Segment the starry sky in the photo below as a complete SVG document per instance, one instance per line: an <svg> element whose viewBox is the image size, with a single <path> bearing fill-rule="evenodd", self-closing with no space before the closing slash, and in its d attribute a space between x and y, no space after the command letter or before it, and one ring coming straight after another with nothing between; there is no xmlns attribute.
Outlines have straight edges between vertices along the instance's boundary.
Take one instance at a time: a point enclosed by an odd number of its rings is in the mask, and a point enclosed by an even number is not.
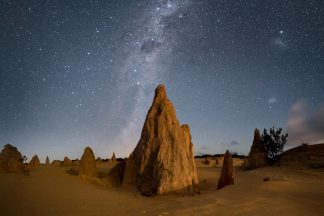
<svg viewBox="0 0 324 216"><path fill-rule="evenodd" d="M176 108L179 121L190 125L196 154L207 153L223 153L226 149L242 154L247 154L252 142L254 128L282 127L289 134L288 146L299 145L303 142L314 143L324 141L324 1L285 0L281 1L241 0L113 0L106 1L86 0L61 1L57 0L15 0L1 0L0 8L0 145L11 143L30 159L36 153L43 161L48 154L50 159L79 158L85 146L91 146L96 156L109 159L114 151L118 157L127 157L137 144L146 114L152 102L155 87L161 83L165 84L169 97Z"/></svg>

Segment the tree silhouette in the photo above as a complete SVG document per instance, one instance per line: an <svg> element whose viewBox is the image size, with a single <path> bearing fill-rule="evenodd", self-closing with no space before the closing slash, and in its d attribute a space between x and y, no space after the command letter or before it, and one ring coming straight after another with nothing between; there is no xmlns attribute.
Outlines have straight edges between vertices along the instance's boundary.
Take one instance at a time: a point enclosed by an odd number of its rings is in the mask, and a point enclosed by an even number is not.
<svg viewBox="0 0 324 216"><path fill-rule="evenodd" d="M267 129L264 129L262 136L262 141L264 145L264 147L266 151L266 157L269 163L272 164L279 159L279 155L283 152L283 148L287 141L288 134L281 134L282 132L282 128L275 129L277 128L273 127L269 129L269 134Z"/></svg>

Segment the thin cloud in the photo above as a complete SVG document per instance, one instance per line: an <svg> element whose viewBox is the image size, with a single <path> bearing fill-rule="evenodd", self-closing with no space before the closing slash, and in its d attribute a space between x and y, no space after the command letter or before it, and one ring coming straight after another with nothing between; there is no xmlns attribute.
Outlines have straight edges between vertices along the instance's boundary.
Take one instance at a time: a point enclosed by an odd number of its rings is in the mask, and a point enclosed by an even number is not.
<svg viewBox="0 0 324 216"><path fill-rule="evenodd" d="M234 140L230 142L231 147L232 146L239 145L239 142L235 140Z"/></svg>
<svg viewBox="0 0 324 216"><path fill-rule="evenodd" d="M235 146L239 145L239 142L235 140L230 141L232 142L222 142L221 145L226 146Z"/></svg>
<svg viewBox="0 0 324 216"><path fill-rule="evenodd" d="M304 100L300 100L291 107L290 111L290 115L287 124L288 137L287 140L290 145L299 145L303 143L307 143L311 144L323 142L324 138L324 106L320 106L313 112L309 112L308 106Z"/></svg>
<svg viewBox="0 0 324 216"><path fill-rule="evenodd" d="M200 149L205 151L208 150L208 147L203 145L203 146L200 147Z"/></svg>

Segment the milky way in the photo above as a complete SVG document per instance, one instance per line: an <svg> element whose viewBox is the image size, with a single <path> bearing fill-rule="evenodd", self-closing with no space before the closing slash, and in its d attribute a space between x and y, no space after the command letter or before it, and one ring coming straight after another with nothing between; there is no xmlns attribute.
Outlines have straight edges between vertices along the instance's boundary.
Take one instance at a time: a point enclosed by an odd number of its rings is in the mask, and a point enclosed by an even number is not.
<svg viewBox="0 0 324 216"><path fill-rule="evenodd" d="M179 121L190 125L196 154L205 153L221 153L226 150L246 154L251 145L254 128L282 127L289 133L288 140L290 146L296 146L303 142L316 143L324 140L324 90L323 86L324 80L324 1L295 1L213 0L200 1L188 0L141 0L137 1L123 0L99 1L74 0L66 1L16 1L6 0L1 3L0 12L0 145L10 143L18 147L29 159L36 152L43 161L47 157L61 159L65 156L72 158L80 157L85 146L91 146L98 157L109 158L114 150L118 157L126 157L137 144L146 115L153 99L155 87L160 83L165 84L168 95L176 108Z"/></svg>
<svg viewBox="0 0 324 216"><path fill-rule="evenodd" d="M167 23L166 19L175 16L181 17L181 13L185 12L186 6L190 3L185 1L158 1L148 5L140 14L143 18L140 22L139 27L133 39L122 48L128 52L122 64L119 74L119 80L117 93L118 97L116 107L112 109L111 118L117 115L128 115L125 119L125 124L115 141L123 145L130 150L134 145L134 141L139 139L141 126L144 122L146 112L152 100L154 89L159 83L168 68L162 65L161 59L165 56L169 57L172 49L175 42L173 36L176 32L168 32L166 28ZM122 109L120 108L125 106L125 100L129 95L133 95L133 100L130 106L134 108L128 113L122 113L117 111Z"/></svg>

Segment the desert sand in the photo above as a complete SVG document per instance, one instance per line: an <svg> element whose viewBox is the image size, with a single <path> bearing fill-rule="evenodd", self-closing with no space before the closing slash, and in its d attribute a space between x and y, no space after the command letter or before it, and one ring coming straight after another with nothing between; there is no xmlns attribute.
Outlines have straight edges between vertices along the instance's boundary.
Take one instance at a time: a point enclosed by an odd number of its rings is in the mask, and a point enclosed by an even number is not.
<svg viewBox="0 0 324 216"><path fill-rule="evenodd" d="M200 185L200 194L194 195L180 195L172 194L149 197L142 196L136 191L122 187L104 186L87 179L67 173L68 167L41 166L30 170L29 176L19 173L0 173L0 203L1 215L213 215L217 214L226 215L324 215L324 168L312 169L299 166L265 167L248 171L235 167L235 184L217 190L217 184L221 171L221 166L203 165L196 159L197 169ZM96 164L98 172L108 173L112 165L107 162L101 162ZM270 181L263 181L265 177L269 177Z"/></svg>

